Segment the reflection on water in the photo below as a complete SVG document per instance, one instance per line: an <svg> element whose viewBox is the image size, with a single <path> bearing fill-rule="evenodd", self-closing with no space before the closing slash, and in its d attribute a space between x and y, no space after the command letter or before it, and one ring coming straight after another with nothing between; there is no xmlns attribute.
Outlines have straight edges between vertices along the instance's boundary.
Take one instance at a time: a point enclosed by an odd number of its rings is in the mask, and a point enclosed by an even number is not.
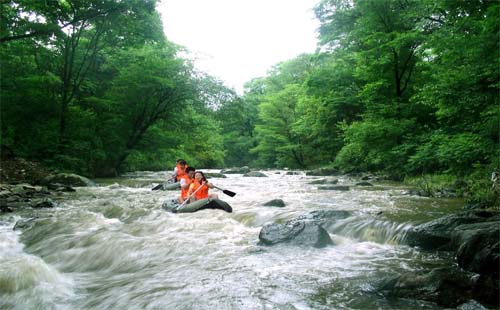
<svg viewBox="0 0 500 310"><path fill-rule="evenodd" d="M375 281L386 276L448 264L452 258L426 253L399 244L400 239L411 225L447 214L461 206L459 200L436 200L405 195L405 189L398 184L377 184L372 188L353 186L357 180L338 176L338 185L351 185L350 191L318 190L318 185L308 183L314 180L334 178L286 174L281 171L265 171L267 178L245 177L238 175L210 179L214 184L237 193L234 199L216 190L220 198L232 205L234 211L230 214L217 210L180 214L167 213L160 208L162 200L176 198L177 191L150 191L153 186L167 178L167 172L140 172L129 174L121 178L95 180L99 186L91 188L78 188L77 192L69 194L59 209L37 211L38 218L32 226L21 232L11 230L20 216L3 215L0 221L0 308L7 309L309 309L442 309L437 306L409 300L389 300L368 292ZM260 227L268 223L283 222L315 210L347 210L353 215L325 226L336 245L321 249L283 245L264 247L257 244ZM282 208L266 207L262 204L272 199L283 199L287 205Z"/></svg>

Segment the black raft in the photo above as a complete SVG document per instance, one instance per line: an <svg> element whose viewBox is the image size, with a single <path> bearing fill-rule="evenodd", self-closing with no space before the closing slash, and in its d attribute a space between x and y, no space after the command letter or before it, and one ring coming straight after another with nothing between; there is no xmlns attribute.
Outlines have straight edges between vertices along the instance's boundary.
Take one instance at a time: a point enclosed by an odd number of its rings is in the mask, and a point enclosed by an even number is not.
<svg viewBox="0 0 500 310"><path fill-rule="evenodd" d="M175 200L168 200L163 202L162 208L168 211L175 213L185 213L194 212L206 209L219 209L231 213L233 208L226 202L219 199L207 198L188 203L182 206Z"/></svg>

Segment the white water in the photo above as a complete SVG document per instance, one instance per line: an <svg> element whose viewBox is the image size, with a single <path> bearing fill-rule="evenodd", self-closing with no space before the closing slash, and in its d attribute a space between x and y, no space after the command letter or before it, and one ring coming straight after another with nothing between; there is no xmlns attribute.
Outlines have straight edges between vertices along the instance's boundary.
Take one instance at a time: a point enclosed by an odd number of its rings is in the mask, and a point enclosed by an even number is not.
<svg viewBox="0 0 500 310"><path fill-rule="evenodd" d="M378 184L375 188L355 187L346 192L318 190L318 185L306 184L313 180L325 178L300 175L286 175L281 171L266 171L268 178L250 178L232 174L225 179L210 179L218 186L238 193L233 199L215 190L235 210L231 214L217 210L206 210L194 213L172 214L159 208L163 200L175 198L178 191L151 191L152 183L167 178L165 173L140 172L116 180L97 180L102 186L90 188L78 188L77 193L66 194L60 208L21 213L23 217L35 215L39 217L32 228L14 231L13 226L20 216L4 215L0 218L0 309L442 309L438 306L410 300L388 300L374 293L368 293L376 282L384 277L450 264L450 258L422 252L398 243L406 230L413 224L443 215L459 205L455 202L433 200L403 195L404 189L396 185ZM315 210L347 210L353 215L326 227L335 245L320 249L283 244L267 247L258 245L258 237L261 227L268 223L286 221ZM275 198L282 198L287 204L285 208L265 207L264 203ZM339 184L353 184L356 180L339 176Z"/></svg>

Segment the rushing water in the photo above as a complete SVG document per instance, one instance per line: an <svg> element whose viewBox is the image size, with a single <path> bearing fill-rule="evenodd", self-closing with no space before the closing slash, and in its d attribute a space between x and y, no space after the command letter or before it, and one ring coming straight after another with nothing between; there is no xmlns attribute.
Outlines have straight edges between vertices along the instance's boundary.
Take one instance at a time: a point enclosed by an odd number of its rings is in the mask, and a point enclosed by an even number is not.
<svg viewBox="0 0 500 310"><path fill-rule="evenodd" d="M412 225L447 214L460 207L460 201L431 199L407 195L401 184L375 183L375 187L353 187L348 191L332 191L318 190L318 185L307 184L314 180L334 177L316 177L300 175L287 175L282 171L265 171L267 178L245 177L238 175L210 179L218 186L238 193L233 199L217 190L213 191L233 207L232 214L217 210L206 210L194 213L172 214L159 208L163 200L175 198L178 191L150 191L153 183L166 179L166 173L142 172L111 180L97 180L99 187L78 188L77 192L65 194L59 208L27 211L0 217L0 309L442 309L435 305L413 300L391 300L373 292L373 284L385 277L452 264L452 257L423 252L398 243ZM322 249L281 244L270 247L258 245L258 237L261 227L268 223L286 221L315 210L347 210L353 215L326 227L335 244ZM13 231L16 220L30 216L39 216L32 228ZM285 208L265 207L264 203L277 197L287 202ZM337 176L340 184L354 184L357 180Z"/></svg>

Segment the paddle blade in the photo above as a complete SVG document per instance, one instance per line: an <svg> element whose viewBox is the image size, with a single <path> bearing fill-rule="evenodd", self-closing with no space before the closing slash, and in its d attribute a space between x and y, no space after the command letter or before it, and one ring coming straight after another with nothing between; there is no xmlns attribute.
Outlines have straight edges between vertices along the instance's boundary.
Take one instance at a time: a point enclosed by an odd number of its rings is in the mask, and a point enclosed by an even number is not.
<svg viewBox="0 0 500 310"><path fill-rule="evenodd" d="M231 197L234 197L236 194L237 193L227 190L223 190L223 193Z"/></svg>
<svg viewBox="0 0 500 310"><path fill-rule="evenodd" d="M159 184L152 188L152 191L162 189L163 185L161 182L160 184Z"/></svg>

